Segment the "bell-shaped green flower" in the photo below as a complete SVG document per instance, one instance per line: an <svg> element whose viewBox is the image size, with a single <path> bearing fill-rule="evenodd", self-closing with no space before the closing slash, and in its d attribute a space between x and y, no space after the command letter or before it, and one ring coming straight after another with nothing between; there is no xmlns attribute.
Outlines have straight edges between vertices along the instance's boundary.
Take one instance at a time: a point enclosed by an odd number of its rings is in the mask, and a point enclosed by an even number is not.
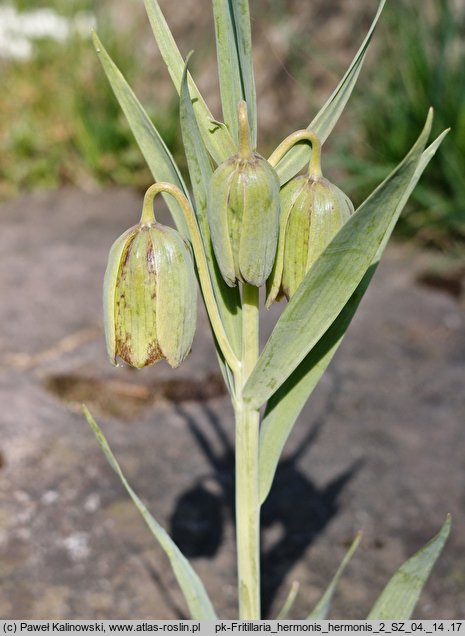
<svg viewBox="0 0 465 636"><path fill-rule="evenodd" d="M312 138L313 152L308 174L296 177L288 182L281 190L281 215L278 255L271 277L267 282L267 306L284 295L288 300L292 297L310 268L354 211L354 206L346 194L328 180L322 176L320 165L320 144L316 137ZM313 133L306 132L309 137L313 137Z"/></svg>
<svg viewBox="0 0 465 636"><path fill-rule="evenodd" d="M153 217L150 221L143 215L140 224L130 229L117 239L111 248L104 280L104 320L107 350L113 365L118 357L131 366L138 368L146 367L164 359L173 367L179 366L191 349L196 323L197 287L190 249L178 232L171 228L157 223Z"/></svg>
<svg viewBox="0 0 465 636"><path fill-rule="evenodd" d="M245 101L239 105L240 140L239 152L218 167L211 178L208 199L208 218L215 255L222 275L229 286L234 286L237 280L249 283L258 287L264 284L272 269L277 247L279 220L279 180L275 171L267 161L257 153L251 151Z"/></svg>
<svg viewBox="0 0 465 636"><path fill-rule="evenodd" d="M283 189L281 196L283 213L287 212L288 218L285 230L284 241L283 267L281 283L282 291L288 299L292 297L307 272L342 226L346 222L353 212L353 205L347 196L336 186L323 177L314 178L303 176L291 180Z"/></svg>

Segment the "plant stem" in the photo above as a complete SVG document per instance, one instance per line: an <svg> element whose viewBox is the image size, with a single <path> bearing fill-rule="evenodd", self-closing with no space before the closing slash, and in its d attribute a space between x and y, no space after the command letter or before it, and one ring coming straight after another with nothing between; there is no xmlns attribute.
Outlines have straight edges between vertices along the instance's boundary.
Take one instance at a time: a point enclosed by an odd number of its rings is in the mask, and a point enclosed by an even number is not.
<svg viewBox="0 0 465 636"><path fill-rule="evenodd" d="M248 121L247 106L246 101L240 101L238 107L239 133L239 155L242 159L249 160L252 156L253 152L252 151L250 136L250 130Z"/></svg>
<svg viewBox="0 0 465 636"><path fill-rule="evenodd" d="M242 620L260 620L260 572L259 549L259 518L260 514L258 472L259 411L248 408L242 400L242 389L257 361L259 350L259 289L251 285L243 284L242 311L243 333L241 370L236 376L236 386L237 392L234 404L236 423L236 482L235 486L236 508L236 526L238 569L239 616Z"/></svg>

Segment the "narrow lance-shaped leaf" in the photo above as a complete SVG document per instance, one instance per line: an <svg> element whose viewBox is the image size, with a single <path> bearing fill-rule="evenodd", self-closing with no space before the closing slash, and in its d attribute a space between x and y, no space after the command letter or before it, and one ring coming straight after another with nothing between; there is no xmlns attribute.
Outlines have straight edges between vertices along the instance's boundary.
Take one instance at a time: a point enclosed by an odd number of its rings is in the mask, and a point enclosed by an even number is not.
<svg viewBox="0 0 465 636"><path fill-rule="evenodd" d="M111 467L115 471L152 533L158 541L171 563L174 573L186 600L192 619L199 620L203 619L216 620L216 615L210 600L201 581L187 560L166 532L148 511L146 507L128 483L116 459L113 454L103 433L88 409L84 405L83 410L88 423L93 431L99 445Z"/></svg>
<svg viewBox="0 0 465 636"><path fill-rule="evenodd" d="M254 148L257 142L257 121L256 92L253 65L251 27L249 4L248 0L229 0L233 14L235 31L237 35L237 45L243 90L244 99L247 103L248 111L248 118L251 131L252 141Z"/></svg>
<svg viewBox="0 0 465 636"><path fill-rule="evenodd" d="M335 354L372 278L396 223L399 211L393 217L391 224L372 263L355 291L332 325L295 371L268 401L260 432L260 502L264 502L269 493L282 450L296 420L309 397ZM425 150L411 183L405 193L407 197L438 148L447 132L446 130ZM400 201L399 208L403 207L405 201Z"/></svg>
<svg viewBox="0 0 465 636"><path fill-rule="evenodd" d="M180 119L183 142L196 205L196 215L200 226L203 239L206 247L210 235L206 213L208 183L213 173L213 169L204 144L201 137L188 86L188 62L193 52L191 51L187 56L181 82L180 97Z"/></svg>
<svg viewBox="0 0 465 636"><path fill-rule="evenodd" d="M95 32L92 35L94 45L105 73L116 97L128 121L130 127L153 176L156 181L167 181L179 187L189 200L189 194L176 163L157 130L122 74L112 60ZM163 195L178 229L184 237L188 238L187 227L180 206L173 197Z"/></svg>
<svg viewBox="0 0 465 636"><path fill-rule="evenodd" d="M359 532L352 543L347 552L328 587L320 600L312 612L308 615L306 620L326 620L330 611L331 605L337 586L342 575L358 546L361 540L362 534Z"/></svg>
<svg viewBox="0 0 465 636"><path fill-rule="evenodd" d="M259 467L260 503L264 503L271 489L276 470L285 444L299 415L309 396L317 384L335 353L363 295L363 287L369 283L365 279L371 279L372 271L366 275L338 318L317 344L288 379L273 395L268 402L260 430Z"/></svg>
<svg viewBox="0 0 465 636"><path fill-rule="evenodd" d="M222 106L224 119L231 132L233 139L239 143L237 109L239 101L243 100L247 101L249 122L252 136L252 145L256 146L256 108L255 87L252 64L250 18L248 0L213 0L213 6L218 66Z"/></svg>
<svg viewBox="0 0 465 636"><path fill-rule="evenodd" d="M206 211L207 203L207 190L212 171L210 160L202 140L189 93L187 78L187 61L181 85L180 102L180 117L183 140L193 191L196 203L196 213L202 237L216 299L225 329L234 351L239 354L241 346L240 298L238 288L231 288L226 285L217 266L214 257Z"/></svg>
<svg viewBox="0 0 465 636"><path fill-rule="evenodd" d="M413 556L405 562L393 576L388 583L374 605L367 618L371 620L409 620L423 588L435 563L439 556L449 535L451 522L449 514L439 533Z"/></svg>
<svg viewBox="0 0 465 636"><path fill-rule="evenodd" d="M369 30L361 46L348 69L335 90L308 127L318 135L322 143L326 140L336 124L344 108L350 97L359 75L375 28L385 4L386 0L381 0L376 14ZM309 161L311 149L308 143L295 145L277 165L276 169L282 185L298 173Z"/></svg>
<svg viewBox="0 0 465 636"><path fill-rule="evenodd" d="M193 80L189 77L190 92L194 101L194 108L203 140L214 160L220 163L236 152L236 147L226 126L218 124L213 117ZM184 61L165 19L157 0L145 0L145 6L155 38L176 90L180 94L182 76L184 68Z"/></svg>
<svg viewBox="0 0 465 636"><path fill-rule="evenodd" d="M403 201L417 169L431 127L432 113L430 113L425 127L415 145L401 164L374 192L340 230L308 272L278 321L257 363L244 388L243 398L253 408L259 408L285 381L315 345L339 314L360 282L376 255L384 236L396 213L400 213L399 204Z"/></svg>
<svg viewBox="0 0 465 636"><path fill-rule="evenodd" d="M237 108L240 101L244 99L238 55L236 37L233 22L233 15L230 9L229 0L212 0L215 26L216 45L219 79L223 116L224 120L229 129L234 140L238 143L239 139L238 128L238 119Z"/></svg>
<svg viewBox="0 0 465 636"><path fill-rule="evenodd" d="M296 599L300 588L300 584L296 581L292 582L291 587L287 596L281 609L276 616L276 620L285 620L294 605Z"/></svg>

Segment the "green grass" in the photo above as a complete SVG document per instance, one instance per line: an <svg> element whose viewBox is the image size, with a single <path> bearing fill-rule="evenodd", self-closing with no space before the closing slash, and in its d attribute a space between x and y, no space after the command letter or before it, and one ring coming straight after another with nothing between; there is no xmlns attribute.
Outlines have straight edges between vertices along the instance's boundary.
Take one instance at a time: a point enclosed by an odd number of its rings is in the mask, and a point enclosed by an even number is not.
<svg viewBox="0 0 465 636"><path fill-rule="evenodd" d="M72 16L78 11L92 10L94 7L94 0L25 0L15 0L14 5L20 11L27 11L46 8L52 9L61 15Z"/></svg>
<svg viewBox="0 0 465 636"><path fill-rule="evenodd" d="M0 75L4 89L0 103L0 199L11 197L22 191L55 188L67 184L73 184L87 188L99 184L117 183L144 188L153 181L103 73L89 37L75 35L66 44L47 39L35 42L35 56L27 60L9 60L0 62ZM146 67L134 52L134 33L113 35L110 26L106 25L99 30L114 59L128 79L139 85L145 81ZM179 154L177 102L157 112L148 103L148 111L173 152ZM16 5L22 9L53 7L60 10L61 14L74 15L78 10L90 9L92 3L87 0L75 0L65 3L59 0L43 2L23 0Z"/></svg>
<svg viewBox="0 0 465 636"><path fill-rule="evenodd" d="M388 4L377 41L378 45L377 54L352 104L355 115L350 140L340 152L340 162L348 174L346 186L360 202L402 157L421 128L428 108L432 105L435 111L435 132L451 126L451 131L431 165L424 175L399 223L398 232L407 237L413 236L426 244L449 249L453 246L462 246L465 241L465 11L460 15L453 10L452 0L426 0L420 3L400 1Z"/></svg>

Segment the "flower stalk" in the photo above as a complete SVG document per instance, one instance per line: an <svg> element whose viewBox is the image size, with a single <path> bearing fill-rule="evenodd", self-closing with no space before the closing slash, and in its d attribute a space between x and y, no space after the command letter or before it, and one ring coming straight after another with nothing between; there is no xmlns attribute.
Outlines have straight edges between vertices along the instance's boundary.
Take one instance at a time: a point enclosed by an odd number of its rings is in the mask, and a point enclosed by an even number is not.
<svg viewBox="0 0 465 636"><path fill-rule="evenodd" d="M248 123L247 105L245 101L241 101L238 106L239 134L239 155L241 159L247 160L251 158L253 151L251 144L249 122Z"/></svg>
<svg viewBox="0 0 465 636"><path fill-rule="evenodd" d="M153 215L153 202L156 195L160 193L167 193L174 197L180 206L188 228L197 267L200 285L214 334L223 355L233 373L239 370L240 364L231 346L225 331L219 312L212 285L202 239L194 211L183 193L174 185L163 181L150 186L145 195L144 200L142 218L150 220Z"/></svg>
<svg viewBox="0 0 465 636"><path fill-rule="evenodd" d="M302 129L294 132L284 139L273 152L268 159L268 162L275 168L279 162L294 146L300 142L307 141L311 143L312 151L311 157L308 166L308 176L317 178L321 176L321 142L317 135L312 131L308 129Z"/></svg>

